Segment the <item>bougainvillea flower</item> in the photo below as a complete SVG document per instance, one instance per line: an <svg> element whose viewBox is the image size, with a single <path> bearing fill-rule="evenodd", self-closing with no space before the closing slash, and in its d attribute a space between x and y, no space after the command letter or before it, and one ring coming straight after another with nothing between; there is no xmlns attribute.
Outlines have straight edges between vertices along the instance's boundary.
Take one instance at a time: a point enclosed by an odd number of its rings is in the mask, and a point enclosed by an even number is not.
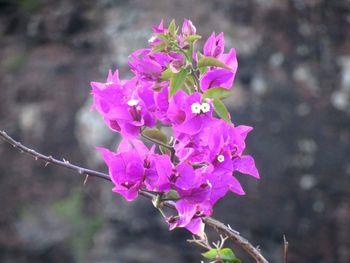
<svg viewBox="0 0 350 263"><path fill-rule="evenodd" d="M211 186L211 190L209 200L209 202L212 206L230 190L236 194L240 195L244 195L245 193L241 185L237 179L233 176L231 171L231 173L223 173L219 175L217 174L209 173L205 173L205 175L206 179L210 182Z"/></svg>
<svg viewBox="0 0 350 263"><path fill-rule="evenodd" d="M178 216L174 217L168 217L167 221L169 225L169 229L172 230L177 227L183 227L187 229L194 234L200 237L204 237L204 228L205 226L200 216L196 216L197 212L197 205L189 203L188 201L184 200L180 200L176 202L175 207L178 213Z"/></svg>
<svg viewBox="0 0 350 263"><path fill-rule="evenodd" d="M170 190L170 178L172 174L172 170L173 166L169 156L167 155L160 155L152 153L144 161L144 166L146 170L145 175L145 185L148 190L153 191L162 192L166 192Z"/></svg>
<svg viewBox="0 0 350 263"><path fill-rule="evenodd" d="M131 59L128 63L131 70L139 79L146 81L157 81L160 77L163 70L163 68L156 60L151 58L152 57L146 56L149 54L150 50L146 49L142 49L144 50L137 51L130 55Z"/></svg>
<svg viewBox="0 0 350 263"><path fill-rule="evenodd" d="M108 167L111 179L115 186L114 185L113 191L118 193L123 196L126 200L131 201L135 199L138 195L138 191L141 189L144 177L144 172L143 161L139 154L136 150L131 150L123 152L115 153L103 148L97 148L102 154L104 160Z"/></svg>
<svg viewBox="0 0 350 263"><path fill-rule="evenodd" d="M214 67L210 67L208 71L202 76L200 86L202 91L215 87L221 87L229 89L232 87L237 70L238 66L235 49L231 48L228 53L224 53L224 36L221 32L217 37L214 32L208 39L205 44L203 49L204 55L214 57L224 63L224 64L231 69L225 69Z"/></svg>
<svg viewBox="0 0 350 263"><path fill-rule="evenodd" d="M102 154L104 160L108 167L112 182L115 184L114 191L122 195L126 200L131 201L136 198L140 189L144 186L149 190L154 191L165 192L170 190L170 179L173 166L168 155L159 155L154 153L154 146L150 150L144 145L142 141L135 139L132 140L124 139L120 144L116 153L115 153L103 148L97 148Z"/></svg>
<svg viewBox="0 0 350 263"><path fill-rule="evenodd" d="M164 28L164 24L163 19L159 22L161 23L157 26L153 26L152 29L152 31L155 33L164 33L165 29Z"/></svg>
<svg viewBox="0 0 350 263"><path fill-rule="evenodd" d="M134 137L138 135L142 126L152 127L155 123L155 118L147 109L145 104L138 94L138 82L137 78L121 81L118 78L118 73L117 70L115 74L110 73L106 83L91 82L92 92L94 101L93 106L102 116L105 121L111 129L118 132L127 137Z"/></svg>
<svg viewBox="0 0 350 263"><path fill-rule="evenodd" d="M238 68L238 64L237 59L236 52L234 48L231 48L229 52L227 53L222 54L217 58L224 63L230 68L231 68L232 72L235 74Z"/></svg>
<svg viewBox="0 0 350 263"><path fill-rule="evenodd" d="M129 201L134 200L141 189L154 192L160 197L172 198L167 193L171 190L176 192L175 204L176 214L172 216L165 216L170 228L184 227L197 236L204 237L204 217L211 215L216 202L230 192L240 195L246 194L235 176L240 173L259 178L259 174L252 156L245 154L245 140L252 127L242 125L237 126L213 115L214 105L214 99L202 94L210 89L217 87L228 89L232 87L238 66L235 49L231 48L227 54L224 50L224 34L212 33L205 42L202 53L195 49L194 43L201 38L196 34L196 28L190 20L184 19L180 33L174 21L166 29L163 22L153 28L153 35L149 41L149 47L137 50L130 55L129 67L133 75L129 80L119 80L118 71L109 72L106 83L92 82L93 106L102 116L104 120L111 129L121 133L123 139L115 153L103 148L99 148L108 167L114 186L113 190ZM140 135L154 143L150 148L137 138ZM146 134L145 127L155 127L153 130ZM220 108L215 108L217 116L221 116Z"/></svg>
<svg viewBox="0 0 350 263"><path fill-rule="evenodd" d="M193 24L192 21L188 20L189 19L184 19L184 21L182 27L182 33L184 36L188 36L196 34L196 28Z"/></svg>
<svg viewBox="0 0 350 263"><path fill-rule="evenodd" d="M156 92L154 92L154 98L156 107L155 114L158 120L162 122L164 124L170 124L170 121L167 115L167 113L169 105L168 97L169 97L169 90L166 82L165 84L164 82L160 84L163 85L163 86L160 91Z"/></svg>
<svg viewBox="0 0 350 263"><path fill-rule="evenodd" d="M209 148L201 143L200 142L201 137L199 136L182 136L178 142L178 143L174 145L175 153L177 157L180 161L184 161L186 160L192 163L199 163L204 162L208 160L211 153Z"/></svg>
<svg viewBox="0 0 350 263"><path fill-rule="evenodd" d="M235 74L231 71L226 69L215 69L209 71L201 78L200 85L202 91L205 91L211 88L216 87L221 87L226 88L228 89L232 87L233 82Z"/></svg>
<svg viewBox="0 0 350 263"><path fill-rule="evenodd" d="M196 92L188 96L183 90L179 90L173 97L169 104L167 115L172 122L175 135L176 138L180 134L193 135L197 133L206 125L211 122L212 116L213 107L210 102L202 101L202 94Z"/></svg>
<svg viewBox="0 0 350 263"><path fill-rule="evenodd" d="M218 59L227 65L231 70L219 68L213 68L209 70L203 75L201 79L200 86L202 91L206 91L208 89L215 87L222 87L228 89L232 87L238 66L235 49L232 48L229 53L218 56Z"/></svg>
<svg viewBox="0 0 350 263"><path fill-rule="evenodd" d="M182 200L186 200L190 203L200 203L207 199L210 192L210 187L200 171L198 170L194 170L190 164L184 162L177 165L176 169L177 175L175 182L173 182L173 187L178 193Z"/></svg>
<svg viewBox="0 0 350 263"><path fill-rule="evenodd" d="M225 44L224 40L224 36L223 32L222 32L216 36L215 35L214 31L207 40L204 45L203 49L203 53L205 56L216 57L220 56L224 51L224 44Z"/></svg>

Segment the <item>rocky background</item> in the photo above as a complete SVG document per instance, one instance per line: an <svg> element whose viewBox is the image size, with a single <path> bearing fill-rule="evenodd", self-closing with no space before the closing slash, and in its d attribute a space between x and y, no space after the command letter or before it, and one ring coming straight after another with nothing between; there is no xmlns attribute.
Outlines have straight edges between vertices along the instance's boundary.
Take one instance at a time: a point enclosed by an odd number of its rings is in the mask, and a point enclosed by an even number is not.
<svg viewBox="0 0 350 263"><path fill-rule="evenodd" d="M151 27L163 18L169 21L175 17L179 23L184 18L191 18L201 35L208 36L211 31L225 32L227 47L236 47L239 59L239 69L232 99L227 102L235 123L251 125L255 128L248 141L248 149L255 157L262 176L259 182L251 178L240 177L248 194L245 198L230 195L218 204L214 216L235 228L260 248L271 262L282 262L282 237L285 233L290 244L289 262L348 263L350 259L350 3L346 0L197 0L163 1L81 0L0 0L0 127L25 144L45 153L96 169L106 171L94 148L96 145L114 148L119 138L107 130L98 115L90 110L89 81L94 80L104 81L108 69L118 67L127 78L127 54L147 44ZM14 150L5 143L0 143L0 262L104 263L201 262L200 249L184 241L191 236L184 230L170 231L149 201L141 199L133 203L127 203L111 192L111 184L91 178L84 187L82 178L67 170L38 162ZM238 255L246 262L254 262L236 248Z"/></svg>

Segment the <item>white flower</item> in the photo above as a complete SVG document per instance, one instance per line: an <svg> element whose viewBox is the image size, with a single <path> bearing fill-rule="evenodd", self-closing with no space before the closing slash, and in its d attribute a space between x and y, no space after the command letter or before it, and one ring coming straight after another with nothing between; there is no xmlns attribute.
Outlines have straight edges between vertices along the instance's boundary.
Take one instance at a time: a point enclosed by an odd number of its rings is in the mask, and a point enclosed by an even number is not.
<svg viewBox="0 0 350 263"><path fill-rule="evenodd" d="M196 102L191 105L191 109L192 113L197 114L199 114L201 112L201 108L202 108L200 103Z"/></svg>
<svg viewBox="0 0 350 263"><path fill-rule="evenodd" d="M217 158L217 160L221 163L225 160L224 156L220 154Z"/></svg>
<svg viewBox="0 0 350 263"><path fill-rule="evenodd" d="M201 109L203 113L206 113L210 111L210 105L207 103L205 102L201 104Z"/></svg>

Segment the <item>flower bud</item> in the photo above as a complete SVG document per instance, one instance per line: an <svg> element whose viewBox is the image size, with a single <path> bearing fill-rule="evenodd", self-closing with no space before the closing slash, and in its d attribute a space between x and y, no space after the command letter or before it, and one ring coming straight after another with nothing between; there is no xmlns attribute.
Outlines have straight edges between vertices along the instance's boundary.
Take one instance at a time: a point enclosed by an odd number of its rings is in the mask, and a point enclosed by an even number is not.
<svg viewBox="0 0 350 263"><path fill-rule="evenodd" d="M186 19L185 18L182 26L182 34L185 36L193 35L196 34L196 28L190 20Z"/></svg>

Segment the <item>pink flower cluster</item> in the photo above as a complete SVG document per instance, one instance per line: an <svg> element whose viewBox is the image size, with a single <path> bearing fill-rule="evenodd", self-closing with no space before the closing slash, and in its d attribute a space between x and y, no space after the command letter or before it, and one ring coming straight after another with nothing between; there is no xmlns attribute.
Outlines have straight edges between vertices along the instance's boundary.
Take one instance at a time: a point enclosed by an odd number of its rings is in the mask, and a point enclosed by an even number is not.
<svg viewBox="0 0 350 263"><path fill-rule="evenodd" d="M123 139L115 153L105 149L99 148L109 169L109 173L114 184L113 190L130 202L138 196L139 190L153 191L164 197L171 191L177 193L176 204L177 214L165 217L171 229L184 226L194 234L202 236L204 232L204 225L202 218L212 214L214 204L229 191L239 195L245 195L244 190L235 176L235 171L260 178L253 157L244 154L246 136L253 129L248 126L236 126L231 122L229 114L221 99L228 96L234 81L236 71L238 66L235 49L231 49L225 54L224 47L224 34L212 33L206 41L202 52L195 50L195 43L202 37L196 34L196 29L190 20L185 20L180 31L173 20L166 29L162 21L159 26L153 27L153 35L149 41L149 47L138 50L131 54L129 63L130 69L134 76L130 79L124 80L119 79L118 71L109 71L106 83L92 82L93 106L101 115L109 128L121 134ZM148 149L138 137L148 133L148 138L157 143ZM161 131L171 128L172 136L167 136ZM160 138L165 138L162 142Z"/></svg>

